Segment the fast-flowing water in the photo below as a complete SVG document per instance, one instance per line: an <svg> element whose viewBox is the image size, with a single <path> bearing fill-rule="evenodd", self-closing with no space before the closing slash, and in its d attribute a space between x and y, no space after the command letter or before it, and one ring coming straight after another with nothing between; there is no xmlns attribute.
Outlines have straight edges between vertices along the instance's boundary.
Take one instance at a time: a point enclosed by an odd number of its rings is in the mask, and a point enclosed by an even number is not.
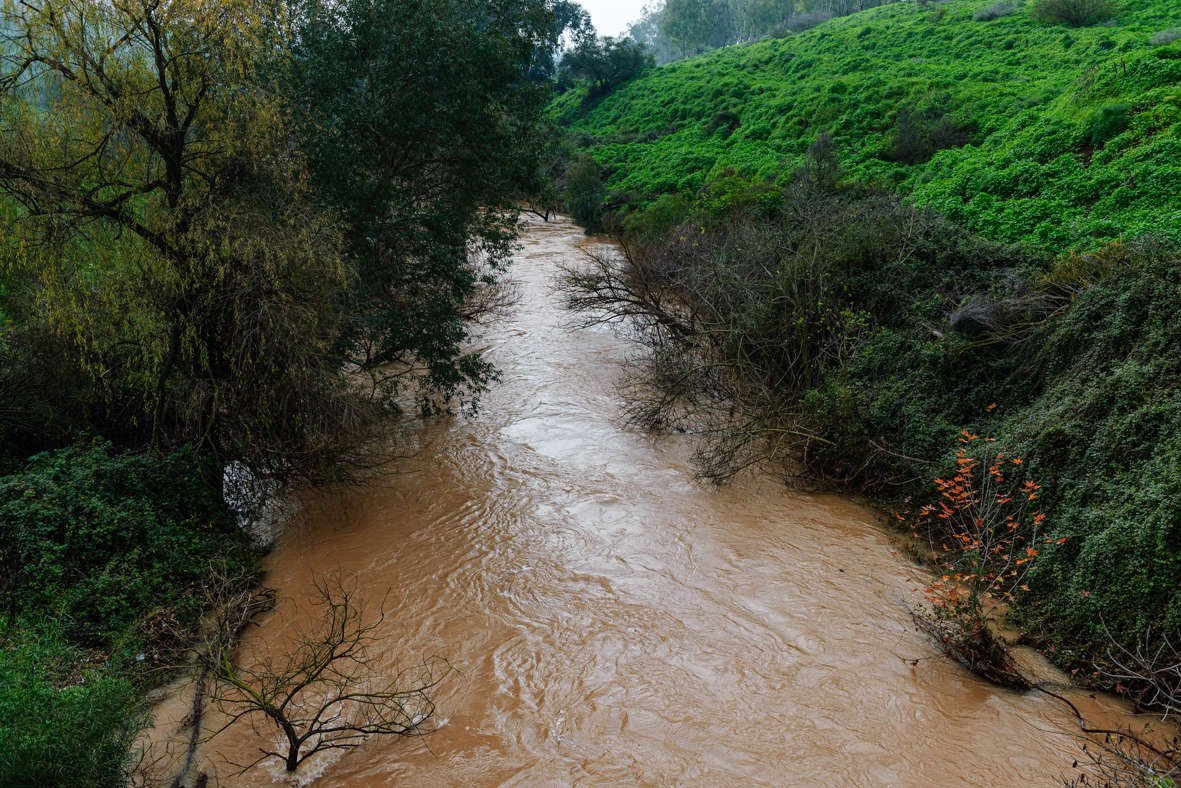
<svg viewBox="0 0 1181 788"><path fill-rule="evenodd" d="M442 728L425 739L380 738L304 765L302 781L335 788L394 786L685 786L896 786L907 788L1054 786L1079 754L1072 713L1056 700L992 688L944 660L915 632L903 603L914 597L914 573L862 507L836 496L795 494L770 481L748 481L715 492L692 483L685 438L656 438L619 426L612 384L628 346L608 331L562 331L563 316L548 288L556 261L587 241L576 226L564 221L531 224L513 270L526 293L517 318L494 327L483 341L504 379L485 399L479 417L424 425L419 433L420 454L376 487L306 505L305 526L284 536L267 562L269 584L298 599L314 572L339 568L356 573L370 598L389 594L381 637L406 666L427 655L445 656L457 669L436 692ZM240 722L201 747L197 764L227 786L263 786L277 779L278 770L263 765L237 778L225 761L248 762L272 735L261 720L257 731ZM266 623L249 637L264 649L275 629ZM1105 701L1084 699L1090 713L1103 716Z"/></svg>

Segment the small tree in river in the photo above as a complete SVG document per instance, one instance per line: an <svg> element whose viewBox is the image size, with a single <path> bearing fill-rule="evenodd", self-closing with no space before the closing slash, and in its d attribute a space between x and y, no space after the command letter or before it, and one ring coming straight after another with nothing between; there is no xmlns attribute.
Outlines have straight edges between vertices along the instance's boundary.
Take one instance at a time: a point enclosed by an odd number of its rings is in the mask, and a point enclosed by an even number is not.
<svg viewBox="0 0 1181 788"><path fill-rule="evenodd" d="M213 697L229 720L214 736L240 719L263 720L279 734L273 750L263 749L259 758L243 767L243 771L273 756L291 773L314 754L332 749L351 749L373 735L425 735L435 710L430 694L451 670L446 660L430 659L410 670L383 673L377 668L380 656L373 651L385 617L384 600L377 613L365 622L365 604L360 596L356 577L334 572L314 577L309 603L319 615L311 625L290 621L288 635L244 654L236 654L236 619L231 610L224 614L207 639L204 658L214 680Z"/></svg>
<svg viewBox="0 0 1181 788"><path fill-rule="evenodd" d="M588 234L600 231L602 227L603 203L606 193L597 161L588 153L584 153L575 164L571 165L566 171L565 202L571 216L586 228Z"/></svg>
<svg viewBox="0 0 1181 788"><path fill-rule="evenodd" d="M949 479L935 479L943 499L936 505L922 507L927 522L934 566L939 575L923 590L931 605L915 611L916 624L939 643L944 653L964 663L966 667L999 684L1028 688L1029 682L1016 670L1008 653L987 628L988 621L999 604L1014 601L1016 592L1029 589L1021 583L1039 552L1033 545L1046 515L1029 511L1041 487L1028 479L1019 485L1007 477L1023 464L1022 458L1006 456L1003 452L986 452L983 461L969 454L980 437L965 431L960 439L961 447L956 455L957 473Z"/></svg>

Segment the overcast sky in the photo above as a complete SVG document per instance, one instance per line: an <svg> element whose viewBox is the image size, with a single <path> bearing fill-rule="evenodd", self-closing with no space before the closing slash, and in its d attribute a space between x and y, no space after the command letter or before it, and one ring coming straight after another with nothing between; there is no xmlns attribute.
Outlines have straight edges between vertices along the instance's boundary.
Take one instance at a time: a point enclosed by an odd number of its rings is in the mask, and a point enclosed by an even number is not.
<svg viewBox="0 0 1181 788"><path fill-rule="evenodd" d="M644 0L577 0L591 15L593 24L600 35L618 35L625 32L628 24L639 18Z"/></svg>

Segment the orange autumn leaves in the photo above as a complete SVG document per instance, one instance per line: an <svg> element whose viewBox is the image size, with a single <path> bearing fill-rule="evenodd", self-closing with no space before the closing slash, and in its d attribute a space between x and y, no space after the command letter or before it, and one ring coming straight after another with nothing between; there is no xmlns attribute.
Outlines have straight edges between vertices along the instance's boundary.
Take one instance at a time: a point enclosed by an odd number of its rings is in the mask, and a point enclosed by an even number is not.
<svg viewBox="0 0 1181 788"><path fill-rule="evenodd" d="M971 626L980 626L995 606L1002 601L1014 601L1016 591L1028 589L1021 581L1040 552L1030 544L1038 539L1046 514L1032 509L1042 487L1029 479L1018 484L1009 482L1007 475L1023 464L1022 458L1006 456L1005 452L983 452L984 460L971 456L981 438L965 430L959 439L961 445L956 455L956 474L949 479L935 479L942 500L921 508L920 522L926 522L935 566L941 575L924 590L937 617L951 617Z"/></svg>

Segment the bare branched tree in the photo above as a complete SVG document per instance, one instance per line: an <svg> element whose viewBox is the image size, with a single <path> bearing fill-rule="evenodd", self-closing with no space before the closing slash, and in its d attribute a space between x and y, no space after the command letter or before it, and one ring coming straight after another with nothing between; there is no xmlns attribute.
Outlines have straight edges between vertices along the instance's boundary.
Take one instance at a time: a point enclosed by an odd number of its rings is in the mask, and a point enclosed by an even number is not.
<svg viewBox="0 0 1181 788"><path fill-rule="evenodd" d="M388 661L375 651L379 630L385 620L384 599L375 615L367 615L356 577L336 571L314 577L308 603L315 614L311 623L293 619L287 622L288 635L251 649L240 649L230 631L239 623L233 608L220 618L210 633L203 656L213 680L212 696L229 720L214 736L242 718L271 727L280 735L273 749L262 749L260 757L250 764L238 764L244 771L270 757L282 761L289 772L314 755L330 749L351 749L374 735L421 736L433 730L428 725L436 710L430 694L452 669L444 659L432 658L410 669L384 672L378 666Z"/></svg>
<svg viewBox="0 0 1181 788"><path fill-rule="evenodd" d="M1176 740L1162 747L1146 746L1140 737L1128 731L1108 734L1083 744L1083 751L1087 761L1081 765L1084 773L1069 781L1062 781L1067 788L1167 788L1181 780L1181 751Z"/></svg>
<svg viewBox="0 0 1181 788"><path fill-rule="evenodd" d="M1172 735L1150 725L1138 733L1128 728L1101 730L1088 728L1077 708L1061 697L1040 689L1070 705L1089 740L1082 747L1086 760L1082 766L1083 774L1063 784L1069 788L1161 788L1181 784L1181 741L1174 730ZM1163 713L1161 722L1165 723L1170 715L1181 711L1181 654L1168 636L1148 630L1141 640L1130 646L1119 643L1104 625L1111 646L1106 654L1111 667L1099 671L1107 678L1118 683L1117 688L1127 691L1139 706Z"/></svg>
<svg viewBox="0 0 1181 788"><path fill-rule="evenodd" d="M809 172L784 194L784 204L774 221L755 215L739 217L719 231L692 222L671 230L663 241L621 244L619 250L591 250L581 262L562 266L555 288L565 307L576 314L574 326L617 325L642 348L620 383L628 423L651 429L672 429L698 435L697 465L700 477L718 484L749 467L799 468L814 448L828 443L809 422L802 397L850 360L872 330L872 315L853 306L840 290L838 274L856 266L903 267L929 234L935 217L888 194L847 194Z"/></svg>
<svg viewBox="0 0 1181 788"><path fill-rule="evenodd" d="M1181 653L1167 635L1147 630L1142 639L1130 647L1118 643L1104 624L1104 628L1109 640L1115 646L1108 649L1108 658L1114 668L1103 671L1109 679L1119 682L1126 682L1139 690L1134 690L1137 703L1149 709L1163 710L1163 720L1174 714L1181 714Z"/></svg>
<svg viewBox="0 0 1181 788"><path fill-rule="evenodd" d="M480 326L499 320L512 318L523 299L523 290L519 282L505 276L503 270L487 252L478 248L469 250L467 269L475 283L472 293L465 299L459 310L465 320Z"/></svg>

